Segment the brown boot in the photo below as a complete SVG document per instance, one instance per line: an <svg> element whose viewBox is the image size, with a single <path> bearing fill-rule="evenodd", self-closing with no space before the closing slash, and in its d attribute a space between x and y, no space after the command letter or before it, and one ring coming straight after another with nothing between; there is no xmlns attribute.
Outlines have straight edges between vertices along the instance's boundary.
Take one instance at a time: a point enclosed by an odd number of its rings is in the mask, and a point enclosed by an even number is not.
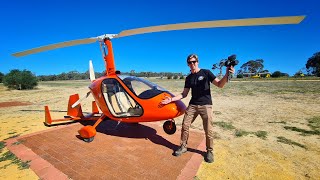
<svg viewBox="0 0 320 180"><path fill-rule="evenodd" d="M180 156L184 153L187 152L187 148L183 146L182 146L172 154L175 156Z"/></svg>
<svg viewBox="0 0 320 180"><path fill-rule="evenodd" d="M214 157L212 151L207 151L206 155L205 156L205 160L207 163L211 163L214 162Z"/></svg>

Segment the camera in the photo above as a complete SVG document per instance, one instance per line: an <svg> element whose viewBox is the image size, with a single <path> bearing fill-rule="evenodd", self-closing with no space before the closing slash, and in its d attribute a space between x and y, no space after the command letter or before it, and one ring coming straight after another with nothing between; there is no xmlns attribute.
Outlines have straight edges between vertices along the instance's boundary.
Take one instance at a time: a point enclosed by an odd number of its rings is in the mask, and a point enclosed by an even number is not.
<svg viewBox="0 0 320 180"><path fill-rule="evenodd" d="M226 61L225 61L224 65L227 67L233 66L233 67L237 65L239 62L240 61L236 60L236 55L231 55L231 57L230 55Z"/></svg>

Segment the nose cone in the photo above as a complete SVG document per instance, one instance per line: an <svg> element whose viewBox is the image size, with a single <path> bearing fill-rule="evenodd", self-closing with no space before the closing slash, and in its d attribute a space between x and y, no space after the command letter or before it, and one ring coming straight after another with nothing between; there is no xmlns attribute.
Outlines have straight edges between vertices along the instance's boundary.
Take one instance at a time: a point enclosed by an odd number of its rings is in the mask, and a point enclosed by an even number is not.
<svg viewBox="0 0 320 180"><path fill-rule="evenodd" d="M177 116L179 116L183 114L184 114L184 113L186 109L186 107L184 103L180 100L178 101L176 101L175 104L177 108L178 113Z"/></svg>
<svg viewBox="0 0 320 180"><path fill-rule="evenodd" d="M166 115L168 115L167 119L168 118L173 118L177 117L185 113L186 108L185 104L182 101L178 100L180 101L176 101L172 103L168 104L164 107L166 107Z"/></svg>

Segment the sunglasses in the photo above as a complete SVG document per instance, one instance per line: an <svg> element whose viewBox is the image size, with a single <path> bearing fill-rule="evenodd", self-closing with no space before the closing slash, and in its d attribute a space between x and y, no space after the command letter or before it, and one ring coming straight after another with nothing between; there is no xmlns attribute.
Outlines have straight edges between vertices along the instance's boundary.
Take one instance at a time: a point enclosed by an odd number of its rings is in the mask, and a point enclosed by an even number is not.
<svg viewBox="0 0 320 180"><path fill-rule="evenodd" d="M198 61L188 61L188 64L194 64Z"/></svg>

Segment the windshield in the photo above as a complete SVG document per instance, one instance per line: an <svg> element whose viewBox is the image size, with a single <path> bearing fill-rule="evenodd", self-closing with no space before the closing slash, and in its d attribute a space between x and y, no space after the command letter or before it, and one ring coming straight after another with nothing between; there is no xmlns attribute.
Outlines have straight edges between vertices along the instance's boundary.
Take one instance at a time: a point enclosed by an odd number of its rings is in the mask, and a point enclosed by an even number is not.
<svg viewBox="0 0 320 180"><path fill-rule="evenodd" d="M156 84L146 80L142 78L131 76L121 76L123 75L119 76L119 77L134 94L140 98L145 99L151 98L167 90L161 87Z"/></svg>

